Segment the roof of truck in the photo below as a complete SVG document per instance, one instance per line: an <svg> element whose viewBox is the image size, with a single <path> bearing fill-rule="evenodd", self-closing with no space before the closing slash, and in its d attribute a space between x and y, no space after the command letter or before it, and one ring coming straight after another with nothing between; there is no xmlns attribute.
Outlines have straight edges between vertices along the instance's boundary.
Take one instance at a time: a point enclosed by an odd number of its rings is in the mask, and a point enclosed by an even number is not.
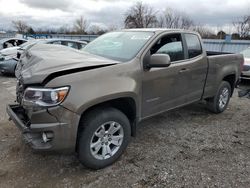
<svg viewBox="0 0 250 188"><path fill-rule="evenodd" d="M136 28L132 29L125 29L122 31L135 31L148 32L152 32L159 33L168 31L169 32L188 32L197 33L194 31L186 30L182 29L178 29L162 28Z"/></svg>

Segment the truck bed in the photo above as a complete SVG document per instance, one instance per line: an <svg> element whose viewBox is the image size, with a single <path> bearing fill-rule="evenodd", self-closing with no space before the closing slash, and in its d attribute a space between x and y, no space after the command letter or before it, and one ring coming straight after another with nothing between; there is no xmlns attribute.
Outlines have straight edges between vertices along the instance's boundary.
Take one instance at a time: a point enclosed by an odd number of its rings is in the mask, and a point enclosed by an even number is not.
<svg viewBox="0 0 250 188"><path fill-rule="evenodd" d="M210 51L206 51L208 57L209 56L216 56L221 55L232 54L234 53L224 52L220 52Z"/></svg>
<svg viewBox="0 0 250 188"><path fill-rule="evenodd" d="M207 55L208 67L207 79L205 89L204 97L211 97L216 91L216 90L221 82L220 78L224 78L223 77L224 72L231 72L232 75L236 75L232 78L236 82L239 77L239 76L241 68L240 69L242 60L243 62L243 57L241 54L237 54L221 52L216 52L206 51Z"/></svg>

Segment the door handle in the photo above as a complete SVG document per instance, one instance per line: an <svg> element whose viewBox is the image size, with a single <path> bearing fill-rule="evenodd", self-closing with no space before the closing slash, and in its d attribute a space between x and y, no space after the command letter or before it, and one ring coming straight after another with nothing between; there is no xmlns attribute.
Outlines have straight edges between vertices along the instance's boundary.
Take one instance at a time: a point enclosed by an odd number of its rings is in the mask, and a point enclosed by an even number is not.
<svg viewBox="0 0 250 188"><path fill-rule="evenodd" d="M179 73L183 73L189 71L189 69L187 68L182 68L179 72Z"/></svg>

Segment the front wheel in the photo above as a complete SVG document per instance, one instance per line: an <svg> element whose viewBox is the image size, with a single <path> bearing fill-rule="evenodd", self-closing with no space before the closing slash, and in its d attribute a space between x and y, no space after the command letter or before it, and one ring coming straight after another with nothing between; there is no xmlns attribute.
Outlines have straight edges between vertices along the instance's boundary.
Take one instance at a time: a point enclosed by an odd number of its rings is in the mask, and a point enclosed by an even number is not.
<svg viewBox="0 0 250 188"><path fill-rule="evenodd" d="M230 98L232 93L232 89L230 84L226 81L222 81L216 94L214 97L207 100L208 109L214 113L222 113L227 107L230 100Z"/></svg>
<svg viewBox="0 0 250 188"><path fill-rule="evenodd" d="M80 123L80 127L83 129L79 131L78 150L78 154L80 162L85 166L89 168L96 169L103 168L112 164L119 158L126 148L129 142L131 133L131 129L129 121L127 117L120 111L114 108L101 108L92 111L87 114Z"/></svg>

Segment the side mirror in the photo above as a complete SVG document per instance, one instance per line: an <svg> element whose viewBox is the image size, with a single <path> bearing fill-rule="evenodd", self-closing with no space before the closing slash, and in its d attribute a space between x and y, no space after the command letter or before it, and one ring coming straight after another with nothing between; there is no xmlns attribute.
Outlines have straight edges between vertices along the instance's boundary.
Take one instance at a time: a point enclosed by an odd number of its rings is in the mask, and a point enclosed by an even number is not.
<svg viewBox="0 0 250 188"><path fill-rule="evenodd" d="M171 63L170 56L167 54L154 54L152 55L151 56L150 61L148 65L147 64L147 68L167 67L171 65Z"/></svg>

